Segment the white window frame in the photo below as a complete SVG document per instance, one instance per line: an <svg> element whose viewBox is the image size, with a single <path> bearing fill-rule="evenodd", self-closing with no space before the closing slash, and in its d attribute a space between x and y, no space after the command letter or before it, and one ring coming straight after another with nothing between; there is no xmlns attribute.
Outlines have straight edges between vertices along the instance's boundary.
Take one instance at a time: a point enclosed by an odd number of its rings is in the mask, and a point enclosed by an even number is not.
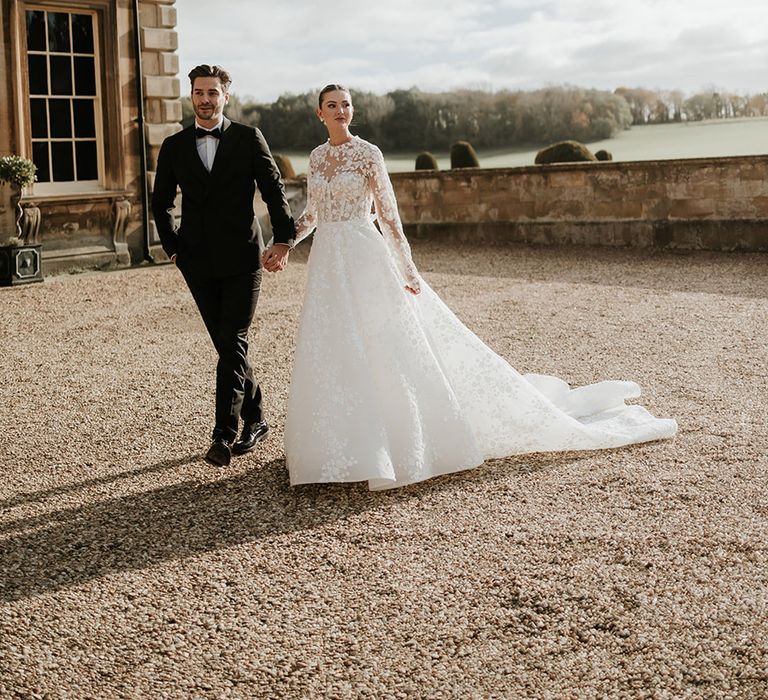
<svg viewBox="0 0 768 700"><path fill-rule="evenodd" d="M72 41L72 21L69 22L70 32L70 51L66 53L50 52L48 40L48 23L45 21L46 47L44 51L31 51L27 48L26 11L39 11L70 15L79 14L92 16L93 27L95 96L75 96L74 68L72 72L72 95L51 95L50 70L49 75L48 95L31 95L28 71L25 71L27 83L24 94L27 101L26 109L31 110L31 99L46 99L46 114L48 115L48 100L53 99L88 99L93 101L94 109L97 180L77 180L77 157L74 145L76 141L94 141L93 137L77 138L72 123L72 137L54 138L50 136L50 123L47 138L32 138L30 125L30 143L47 142L49 146L49 174L53 177L52 159L50 142L68 142L73 144L73 160L75 180L65 181L36 182L34 186L35 195L46 195L88 193L104 191L105 173L104 150L104 112L101 91L101 51L99 14L96 10L74 7L64 8L58 5L24 4L24 23L23 27L24 61L28 54L44 55L50 66L50 56L67 56L71 58L91 55L75 53Z"/></svg>

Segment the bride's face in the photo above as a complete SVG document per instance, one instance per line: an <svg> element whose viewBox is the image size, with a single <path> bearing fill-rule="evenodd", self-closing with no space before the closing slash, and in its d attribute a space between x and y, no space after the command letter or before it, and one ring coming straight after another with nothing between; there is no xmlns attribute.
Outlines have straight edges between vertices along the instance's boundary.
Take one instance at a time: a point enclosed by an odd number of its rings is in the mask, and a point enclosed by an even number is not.
<svg viewBox="0 0 768 700"><path fill-rule="evenodd" d="M322 106L317 111L319 117L330 129L335 125L342 127L348 127L352 119L354 110L352 103L350 94L346 91L342 90L334 90L323 95L323 99Z"/></svg>

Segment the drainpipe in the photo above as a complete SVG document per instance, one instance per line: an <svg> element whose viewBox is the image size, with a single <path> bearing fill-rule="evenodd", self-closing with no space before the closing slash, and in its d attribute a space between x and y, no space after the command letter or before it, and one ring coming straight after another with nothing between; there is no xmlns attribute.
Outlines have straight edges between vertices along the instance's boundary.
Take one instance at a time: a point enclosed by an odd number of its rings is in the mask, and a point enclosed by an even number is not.
<svg viewBox="0 0 768 700"><path fill-rule="evenodd" d="M149 208L150 204L147 173L147 148L145 128L143 74L141 51L139 0L134 0L133 5L134 35L137 103L137 115L136 120L138 127L139 150L141 179L142 218L143 234L143 248L144 260L154 263L155 261L150 252Z"/></svg>

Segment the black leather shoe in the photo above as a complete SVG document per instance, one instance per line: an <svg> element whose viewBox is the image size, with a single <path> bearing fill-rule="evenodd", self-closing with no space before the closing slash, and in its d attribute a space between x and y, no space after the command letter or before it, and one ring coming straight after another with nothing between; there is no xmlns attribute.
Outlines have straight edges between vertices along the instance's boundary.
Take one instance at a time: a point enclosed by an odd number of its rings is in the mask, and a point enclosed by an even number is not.
<svg viewBox="0 0 768 700"><path fill-rule="evenodd" d="M244 427L239 439L232 445L232 453L240 455L251 451L255 448L256 444L265 438L269 431L269 427L265 420L261 422Z"/></svg>
<svg viewBox="0 0 768 700"><path fill-rule="evenodd" d="M228 466L230 463L232 451L229 442L222 438L215 438L212 443L205 457L206 461L218 466Z"/></svg>

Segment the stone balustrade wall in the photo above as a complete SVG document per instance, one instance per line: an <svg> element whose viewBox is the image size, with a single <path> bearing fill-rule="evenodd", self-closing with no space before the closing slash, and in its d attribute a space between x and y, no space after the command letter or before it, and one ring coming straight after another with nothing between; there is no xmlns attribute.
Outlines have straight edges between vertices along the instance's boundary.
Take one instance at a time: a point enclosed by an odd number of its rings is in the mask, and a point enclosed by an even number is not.
<svg viewBox="0 0 768 700"><path fill-rule="evenodd" d="M568 244L664 247L691 249L768 251L768 155L726 158L565 164L504 169L470 169L400 173L391 175L407 235L417 238L438 238L480 243L512 241L539 244Z"/></svg>

